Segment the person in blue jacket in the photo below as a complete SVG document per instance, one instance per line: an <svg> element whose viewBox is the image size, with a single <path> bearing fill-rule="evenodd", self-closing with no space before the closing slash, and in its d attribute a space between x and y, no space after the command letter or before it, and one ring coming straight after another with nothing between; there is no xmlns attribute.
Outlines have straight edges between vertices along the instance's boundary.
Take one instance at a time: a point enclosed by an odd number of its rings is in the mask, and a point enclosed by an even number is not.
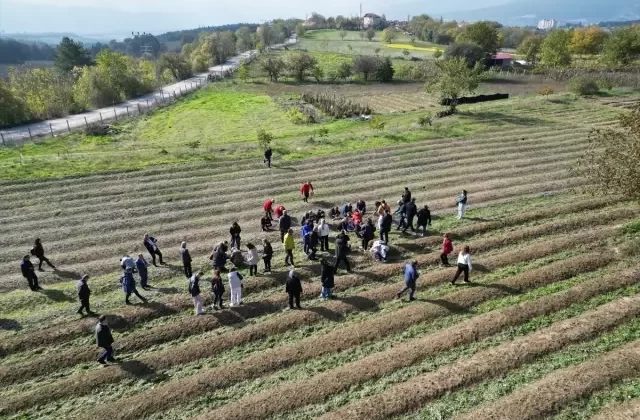
<svg viewBox="0 0 640 420"><path fill-rule="evenodd" d="M419 275L417 269L417 261L414 260L413 262L405 264L404 269L404 275L405 287L401 291L396 294L399 299L405 291L410 290L409 297L410 302L415 300L414 293L415 295L416 285L417 279Z"/></svg>
<svg viewBox="0 0 640 420"><path fill-rule="evenodd" d="M125 293L125 303L128 305L132 304L129 300L131 294L134 294L141 300L145 303L147 302L147 299L138 293L135 281L133 274L133 270L131 268L127 268L123 273L121 279L122 288Z"/></svg>
<svg viewBox="0 0 640 420"><path fill-rule="evenodd" d="M140 277L140 283L142 288L146 290L148 286L148 264L141 253L140 253L137 258L135 262L136 268L138 273Z"/></svg>
<svg viewBox="0 0 640 420"><path fill-rule="evenodd" d="M303 250L305 254L309 255L311 250L311 236L313 229L313 222L309 221L302 226L301 231L301 235L303 240L303 244L304 244Z"/></svg>

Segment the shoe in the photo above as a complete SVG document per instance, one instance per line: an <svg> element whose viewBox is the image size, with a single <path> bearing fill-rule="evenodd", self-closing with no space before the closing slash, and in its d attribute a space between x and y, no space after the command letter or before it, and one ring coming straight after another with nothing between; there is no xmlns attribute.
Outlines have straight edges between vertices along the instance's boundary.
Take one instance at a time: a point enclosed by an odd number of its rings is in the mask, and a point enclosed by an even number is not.
<svg viewBox="0 0 640 420"><path fill-rule="evenodd" d="M465 284L469 284L472 282L468 281L464 281Z"/></svg>
<svg viewBox="0 0 640 420"><path fill-rule="evenodd" d="M106 361L102 360L98 360L98 364L99 363L103 365L107 365Z"/></svg>
<svg viewBox="0 0 640 420"><path fill-rule="evenodd" d="M131 305L132 303L129 301L125 301L126 306L127 305Z"/></svg>
<svg viewBox="0 0 640 420"><path fill-rule="evenodd" d="M296 309L300 310L303 308L301 306L297 306Z"/></svg>
<svg viewBox="0 0 640 420"><path fill-rule="evenodd" d="M97 316L98 314L98 313L91 311L90 311L86 314L89 316Z"/></svg>
<svg viewBox="0 0 640 420"><path fill-rule="evenodd" d="M408 300L413 301L418 300L414 297L409 297L411 298Z"/></svg>
<svg viewBox="0 0 640 420"><path fill-rule="evenodd" d="M38 290L42 290L44 289L40 286L36 286L36 289Z"/></svg>
<svg viewBox="0 0 640 420"><path fill-rule="evenodd" d="M42 272L46 271L42 268L39 268L38 271Z"/></svg>
<svg viewBox="0 0 640 420"><path fill-rule="evenodd" d="M82 310L78 310L77 313L77 314L84 315L83 311ZM88 314L90 314L89 312Z"/></svg>
<svg viewBox="0 0 640 420"><path fill-rule="evenodd" d="M108 362L115 363L118 361L116 358L112 357L113 358L107 359Z"/></svg>
<svg viewBox="0 0 640 420"><path fill-rule="evenodd" d="M451 282L449 283L453 286L456 286L455 282Z"/></svg>

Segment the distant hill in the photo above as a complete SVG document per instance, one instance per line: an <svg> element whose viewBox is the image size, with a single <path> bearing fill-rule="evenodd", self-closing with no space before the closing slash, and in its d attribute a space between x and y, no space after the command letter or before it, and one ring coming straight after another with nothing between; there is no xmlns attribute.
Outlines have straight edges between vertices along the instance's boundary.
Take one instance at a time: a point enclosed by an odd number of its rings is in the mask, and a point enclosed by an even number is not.
<svg viewBox="0 0 640 420"><path fill-rule="evenodd" d="M102 38L92 38L71 33L0 33L0 38L11 39L27 43L42 43L52 45L57 45L63 37L68 37L76 41L83 42L86 46L90 46L99 42L102 43L108 43L110 39Z"/></svg>

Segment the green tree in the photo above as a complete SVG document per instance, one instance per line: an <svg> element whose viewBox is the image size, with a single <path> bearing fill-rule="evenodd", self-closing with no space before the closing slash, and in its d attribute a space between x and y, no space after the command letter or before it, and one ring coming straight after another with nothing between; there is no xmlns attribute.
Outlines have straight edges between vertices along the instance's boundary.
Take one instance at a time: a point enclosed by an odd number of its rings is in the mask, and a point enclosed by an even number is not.
<svg viewBox="0 0 640 420"><path fill-rule="evenodd" d="M364 33L366 37L369 41L372 41L375 37L375 30L373 27L369 27ZM361 33L362 35L362 32Z"/></svg>
<svg viewBox="0 0 640 420"><path fill-rule="evenodd" d="M312 70L311 74L316 81L318 83L322 82L323 79L325 74L323 68L318 65L316 65Z"/></svg>
<svg viewBox="0 0 640 420"><path fill-rule="evenodd" d="M427 83L425 87L426 91L430 93L438 93L442 99L450 99L449 107L452 112L455 112L458 104L458 99L466 93L473 94L479 86L482 77L483 67L481 63L476 63L475 67L470 68L466 60L460 56L456 58L448 58L436 62L438 71L436 76Z"/></svg>
<svg viewBox="0 0 640 420"><path fill-rule="evenodd" d="M380 60L376 57L370 56L358 56L353 59L353 69L355 73L360 74L365 81L369 81L369 76L373 74L377 71Z"/></svg>
<svg viewBox="0 0 640 420"><path fill-rule="evenodd" d="M388 28L384 30L383 29L381 36L381 41L385 43L392 43L399 36L399 32L396 29L392 28Z"/></svg>
<svg viewBox="0 0 640 420"><path fill-rule="evenodd" d="M345 80L352 76L353 72L353 68L351 63L345 62L341 62L338 67L337 72L336 74L338 78Z"/></svg>
<svg viewBox="0 0 640 420"><path fill-rule="evenodd" d="M376 71L376 78L379 82L388 83L392 81L395 71L390 58L386 56L386 58L379 61Z"/></svg>
<svg viewBox="0 0 640 420"><path fill-rule="evenodd" d="M7 127L20 124L28 120L29 117L24 104L21 100L17 98L2 79L0 79L0 127Z"/></svg>
<svg viewBox="0 0 640 420"><path fill-rule="evenodd" d="M553 30L545 39L542 44L540 58L541 64L547 67L567 67L571 65L572 57L570 50L570 45L571 35L568 31L562 30Z"/></svg>
<svg viewBox="0 0 640 420"><path fill-rule="evenodd" d="M240 53L253 49L255 46L255 41L250 29L246 26L242 26L235 32L236 44L236 51Z"/></svg>
<svg viewBox="0 0 640 420"><path fill-rule="evenodd" d="M601 52L608 35L602 28L595 26L591 26L586 28L577 28L573 30L571 34L570 49L572 53L580 55L595 55Z"/></svg>
<svg viewBox="0 0 640 420"><path fill-rule="evenodd" d="M275 56L276 57L268 57L264 59L260 62L260 68L269 75L271 82L277 82L279 77L285 68L285 63L279 57Z"/></svg>
<svg viewBox="0 0 640 420"><path fill-rule="evenodd" d="M479 45L472 43L464 42L466 43L460 43L452 44L445 49L444 58L464 58L466 61L469 67L475 66L477 62L482 62L486 56L484 50Z"/></svg>
<svg viewBox="0 0 640 420"><path fill-rule="evenodd" d="M490 55L494 54L497 52L499 45L499 35L496 26L490 22L482 21L467 26L457 39L458 42L467 42L474 43L480 46L485 54Z"/></svg>
<svg viewBox="0 0 640 420"><path fill-rule="evenodd" d="M295 29L297 37L302 37L304 36L306 31L304 25L301 23L300 23L296 25L296 29Z"/></svg>
<svg viewBox="0 0 640 420"><path fill-rule="evenodd" d="M258 144L260 148L265 149L270 146L271 143L273 139L273 135L270 133L262 129L258 129L256 135Z"/></svg>
<svg viewBox="0 0 640 420"><path fill-rule="evenodd" d="M295 52L288 55L286 59L286 67L293 75L298 82L304 81L306 75L316 67L317 61L315 57L305 52Z"/></svg>
<svg viewBox="0 0 640 420"><path fill-rule="evenodd" d="M248 67L244 64L242 64L238 69L237 73L237 77L242 81L245 82L248 80L249 76L249 71Z"/></svg>
<svg viewBox="0 0 640 420"><path fill-rule="evenodd" d="M529 63L533 65L537 63L541 50L544 39L544 37L540 35L533 35L526 37L518 47L517 53L523 55L528 64Z"/></svg>
<svg viewBox="0 0 640 420"><path fill-rule="evenodd" d="M603 53L603 61L608 65L613 67L618 66L626 66L630 64L640 56L640 29L633 27L615 29L611 35L605 43Z"/></svg>
<svg viewBox="0 0 640 420"><path fill-rule="evenodd" d="M54 62L56 67L63 72L70 72L75 67L80 67L92 64L91 54L83 45L82 43L74 41L68 37L64 37L55 49L54 56Z"/></svg>
<svg viewBox="0 0 640 420"><path fill-rule="evenodd" d="M166 69L170 71L173 77L173 79L178 81L188 79L192 74L191 67L185 57L175 52L168 52L161 55L158 61L159 71L161 74Z"/></svg>
<svg viewBox="0 0 640 420"><path fill-rule="evenodd" d="M438 59L443 56L443 51L439 49L436 49L433 54L434 59Z"/></svg>
<svg viewBox="0 0 640 420"><path fill-rule="evenodd" d="M69 76L61 74L53 68L46 68L24 69L11 68L9 72L9 85L14 96L20 99L24 104L26 112L34 119L44 119L64 116L73 111L75 107L73 102L72 87L71 81Z"/></svg>

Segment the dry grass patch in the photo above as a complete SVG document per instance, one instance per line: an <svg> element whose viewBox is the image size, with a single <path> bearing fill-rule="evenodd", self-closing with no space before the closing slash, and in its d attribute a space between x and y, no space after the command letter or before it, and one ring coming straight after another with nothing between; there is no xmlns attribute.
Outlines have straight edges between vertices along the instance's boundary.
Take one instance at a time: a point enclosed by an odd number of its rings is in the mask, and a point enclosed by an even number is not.
<svg viewBox="0 0 640 420"><path fill-rule="evenodd" d="M592 420L625 420L640 419L640 398L635 398L631 400L613 407L608 407L600 413L592 418ZM598 365L598 369L602 369L602 367Z"/></svg>

